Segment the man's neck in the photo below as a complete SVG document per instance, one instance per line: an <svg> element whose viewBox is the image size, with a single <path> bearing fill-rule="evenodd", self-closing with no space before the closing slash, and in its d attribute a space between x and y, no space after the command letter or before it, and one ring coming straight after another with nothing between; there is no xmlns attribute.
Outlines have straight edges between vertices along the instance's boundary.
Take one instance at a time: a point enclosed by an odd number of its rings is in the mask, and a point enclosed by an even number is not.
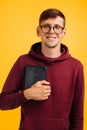
<svg viewBox="0 0 87 130"><path fill-rule="evenodd" d="M61 54L61 50L60 52L61 48L60 50L60 44L54 48L50 48L45 46L42 46L42 50L41 50L43 55L49 58L56 58L60 56Z"/></svg>

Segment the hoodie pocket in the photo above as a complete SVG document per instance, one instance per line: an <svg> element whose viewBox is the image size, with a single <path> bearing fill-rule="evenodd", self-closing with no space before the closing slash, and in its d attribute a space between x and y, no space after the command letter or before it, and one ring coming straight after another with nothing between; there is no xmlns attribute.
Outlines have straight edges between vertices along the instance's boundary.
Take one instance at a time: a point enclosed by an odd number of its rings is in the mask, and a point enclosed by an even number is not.
<svg viewBox="0 0 87 130"><path fill-rule="evenodd" d="M20 130L69 130L66 128L65 127L64 119L41 119L33 118L29 116L27 116L24 121L22 125Z"/></svg>

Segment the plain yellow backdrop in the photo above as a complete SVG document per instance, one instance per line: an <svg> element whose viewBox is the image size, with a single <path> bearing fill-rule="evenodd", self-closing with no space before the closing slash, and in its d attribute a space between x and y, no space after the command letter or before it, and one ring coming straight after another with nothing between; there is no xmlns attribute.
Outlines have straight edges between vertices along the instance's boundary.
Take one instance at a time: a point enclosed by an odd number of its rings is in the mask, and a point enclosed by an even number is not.
<svg viewBox="0 0 87 130"><path fill-rule="evenodd" d="M50 8L57 8L59 9L65 14L67 22L66 25L67 33L66 37L62 42L66 44L69 48L70 53L75 57L79 59L83 64L84 65L85 79L85 96L84 115L85 119L84 124L84 130L87 130L87 119L86 121L87 115L87 79L87 29L87 1L85 0L35 0L1 0L0 3L0 92L1 92L3 85L10 70L17 58L21 55L29 52L30 46L35 42L41 41L40 40L36 35L36 28L38 24L38 21L40 13L45 9ZM0 130L18 130L20 119L20 108L18 108L13 110L1 111L0 109Z"/></svg>

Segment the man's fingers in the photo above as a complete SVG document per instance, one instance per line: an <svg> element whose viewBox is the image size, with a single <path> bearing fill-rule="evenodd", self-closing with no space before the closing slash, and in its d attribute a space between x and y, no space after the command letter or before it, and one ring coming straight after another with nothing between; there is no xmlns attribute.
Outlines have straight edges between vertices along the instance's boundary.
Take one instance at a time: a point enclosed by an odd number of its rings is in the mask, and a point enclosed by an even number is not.
<svg viewBox="0 0 87 130"><path fill-rule="evenodd" d="M43 81L38 81L43 85L48 85L51 84L47 81L45 80L41 80Z"/></svg>

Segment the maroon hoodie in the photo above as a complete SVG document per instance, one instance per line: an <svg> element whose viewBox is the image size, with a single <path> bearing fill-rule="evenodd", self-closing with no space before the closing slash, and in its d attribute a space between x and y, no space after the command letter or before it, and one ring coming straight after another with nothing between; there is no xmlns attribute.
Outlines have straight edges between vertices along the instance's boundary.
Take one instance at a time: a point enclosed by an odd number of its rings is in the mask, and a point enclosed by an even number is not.
<svg viewBox="0 0 87 130"><path fill-rule="evenodd" d="M21 106L21 117L20 126L19 130L83 130L83 111L84 91L84 84L83 65L78 60L69 55L68 49L65 45L61 44L61 50L62 54L60 57L56 58L48 58L44 56L41 52L41 44L40 42L35 44L31 47L29 54L27 54L20 56L12 68L9 74L5 83L1 94L0 95L0 109L3 110L13 109L18 107ZM47 67L47 81L49 81L51 86L51 94L47 100L43 101L27 100L24 96L22 91L21 91L24 85L24 67L28 65L48 66Z"/></svg>

